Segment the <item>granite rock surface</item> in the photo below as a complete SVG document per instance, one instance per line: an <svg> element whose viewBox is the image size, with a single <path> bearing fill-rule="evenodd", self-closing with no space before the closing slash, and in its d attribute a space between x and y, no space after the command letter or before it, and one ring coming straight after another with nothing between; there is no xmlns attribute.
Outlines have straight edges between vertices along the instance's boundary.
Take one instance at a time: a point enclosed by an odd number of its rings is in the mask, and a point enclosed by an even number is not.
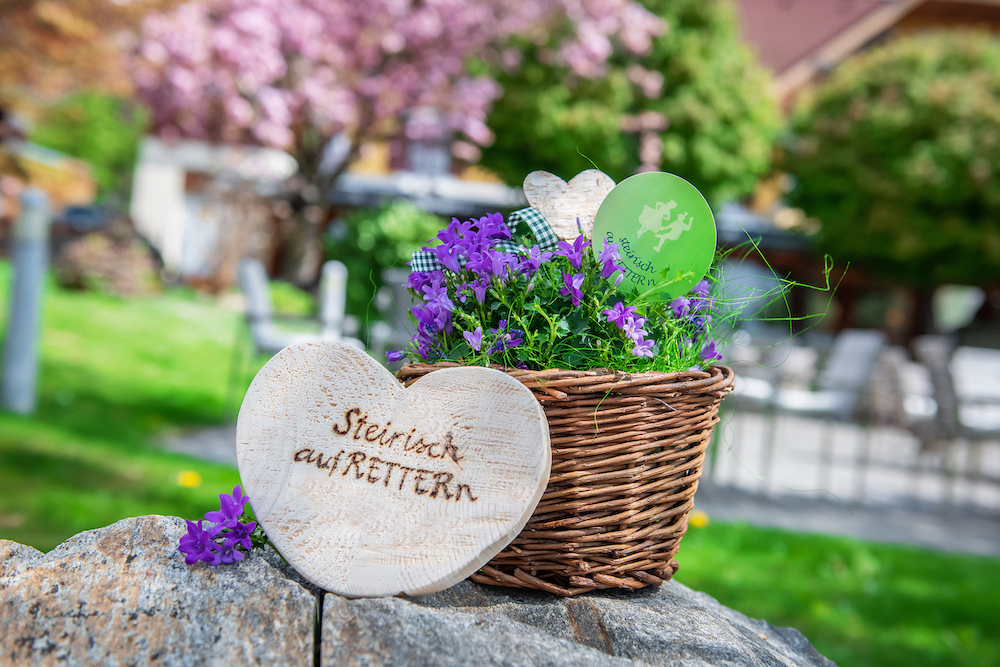
<svg viewBox="0 0 1000 667"><path fill-rule="evenodd" d="M443 592L416 598L397 597L353 600L320 591L303 580L272 551L256 552L241 563L213 568L200 564L188 567L175 546L186 529L183 519L148 515L77 535L47 554L13 542L0 540L0 665L334 665L527 665L810 666L832 666L798 631L753 620L675 582L639 591L615 591L563 599L542 593L483 586L465 581Z"/></svg>
<svg viewBox="0 0 1000 667"><path fill-rule="evenodd" d="M171 517L147 516L120 521L107 527L78 534L47 554L16 543L0 539L0 664L11 665L166 665L227 664L309 665L313 663L316 598L311 592L287 578L264 558L248 558L237 566L211 568L202 563L189 567L175 547L187 528L183 520Z"/></svg>
<svg viewBox="0 0 1000 667"><path fill-rule="evenodd" d="M467 581L442 592L414 599L390 598L350 600L330 594L325 595L322 622L322 664L380 665L391 655L393 662L412 664L499 666L641 665L698 666L828 666L834 664L816 651L800 632L749 618L675 581L643 590L591 594L565 599L543 593L483 586Z"/></svg>

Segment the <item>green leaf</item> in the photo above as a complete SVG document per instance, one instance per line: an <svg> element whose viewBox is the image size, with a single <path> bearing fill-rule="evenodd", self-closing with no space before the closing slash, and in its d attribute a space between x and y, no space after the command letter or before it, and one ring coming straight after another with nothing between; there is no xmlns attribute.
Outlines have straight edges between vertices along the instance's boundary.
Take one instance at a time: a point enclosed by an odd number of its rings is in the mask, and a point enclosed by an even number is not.
<svg viewBox="0 0 1000 667"><path fill-rule="evenodd" d="M473 351L467 341L463 339L457 343L446 353L446 358L450 360L458 360L472 355Z"/></svg>

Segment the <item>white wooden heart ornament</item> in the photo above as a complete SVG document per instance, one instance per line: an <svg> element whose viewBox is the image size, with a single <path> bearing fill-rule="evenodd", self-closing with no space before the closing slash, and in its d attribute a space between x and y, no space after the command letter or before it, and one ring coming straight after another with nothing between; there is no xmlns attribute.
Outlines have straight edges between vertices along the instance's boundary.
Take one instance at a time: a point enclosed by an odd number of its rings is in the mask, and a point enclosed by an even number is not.
<svg viewBox="0 0 1000 667"><path fill-rule="evenodd" d="M523 188L528 203L543 215L561 240L572 241L579 235L581 230L591 238L595 216L606 195L615 187L615 181L599 170L590 169L579 173L567 183L557 176L545 171L535 171L528 174L524 181ZM577 227L577 217L580 221L580 228Z"/></svg>
<svg viewBox="0 0 1000 667"><path fill-rule="evenodd" d="M428 374L406 389L377 361L353 347L338 343L313 343L290 346L271 359L253 380L240 410L237 428L239 472L256 517L278 550L302 576L324 589L351 597L431 593L448 587L471 575L516 537L538 503L549 479L551 456L547 422L537 401L528 389L502 372L482 367L444 369Z"/></svg>

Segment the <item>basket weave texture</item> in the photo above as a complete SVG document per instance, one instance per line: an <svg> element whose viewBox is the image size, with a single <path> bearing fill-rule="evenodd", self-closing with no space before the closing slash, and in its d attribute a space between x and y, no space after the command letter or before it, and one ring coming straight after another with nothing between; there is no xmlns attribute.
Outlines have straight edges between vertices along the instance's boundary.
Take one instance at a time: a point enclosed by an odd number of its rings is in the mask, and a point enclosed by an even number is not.
<svg viewBox="0 0 1000 667"><path fill-rule="evenodd" d="M726 366L713 366L707 371L626 374L614 371L524 370L500 368L532 390L548 419L552 452L550 481L535 511L518 537L471 578L479 583L542 590L565 596L606 588L640 588L670 579L679 566L673 558L688 524L688 518L721 400L733 389L734 373ZM451 361L434 364L407 364L396 375L407 384L436 369L459 366Z"/></svg>

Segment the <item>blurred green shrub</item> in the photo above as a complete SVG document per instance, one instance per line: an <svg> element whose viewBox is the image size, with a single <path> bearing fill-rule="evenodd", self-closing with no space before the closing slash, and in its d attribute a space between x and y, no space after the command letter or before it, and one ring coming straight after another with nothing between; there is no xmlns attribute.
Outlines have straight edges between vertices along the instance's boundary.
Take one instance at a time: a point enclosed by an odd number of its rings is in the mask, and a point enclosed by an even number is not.
<svg viewBox="0 0 1000 667"><path fill-rule="evenodd" d="M284 317L307 318L315 316L318 311L318 305L314 297L308 292L299 288L292 284L284 281L277 280L269 282L269 292L274 310L277 315Z"/></svg>
<svg viewBox="0 0 1000 667"><path fill-rule="evenodd" d="M514 40L510 47L519 51L520 67L507 71L497 65L489 70L504 88L504 95L495 104L487 122L497 137L494 143L483 150L482 164L512 184L520 185L527 173L541 168L567 178L595 165L618 181L632 175L640 163L640 144L637 132L622 132L623 121L652 113L664 116L669 125L659 133L661 168L690 180L712 203L749 193L770 166L773 141L780 128L778 109L768 90L768 76L741 39L737 14L731 0L639 0L646 8L667 22L667 33L654 40L650 54L638 57L617 46L604 78L589 80L574 76L568 69L553 62L552 43L538 45L529 35Z"/></svg>
<svg viewBox="0 0 1000 667"><path fill-rule="evenodd" d="M31 132L30 141L81 159L91 164L98 186L98 194L102 199L113 193L127 201L140 140L144 134L148 123L148 113L144 107L129 99L93 93L81 93L70 97L47 109Z"/></svg>
<svg viewBox="0 0 1000 667"><path fill-rule="evenodd" d="M380 319L371 302L376 292L383 284L383 271L388 268L405 266L413 251L429 244L429 240L447 224L443 218L421 210L406 200L399 200L381 208L353 210L334 222L324 242L324 253L327 260L336 259L344 263L348 269L347 312L358 317L362 327L370 320Z"/></svg>
<svg viewBox="0 0 1000 667"><path fill-rule="evenodd" d="M844 63L798 110L794 123L795 136L781 162L797 181L789 199L823 224L816 242L839 260L861 263L875 274L923 288L943 283L977 284L1000 277L1000 40L988 34L955 31L902 38Z"/></svg>

